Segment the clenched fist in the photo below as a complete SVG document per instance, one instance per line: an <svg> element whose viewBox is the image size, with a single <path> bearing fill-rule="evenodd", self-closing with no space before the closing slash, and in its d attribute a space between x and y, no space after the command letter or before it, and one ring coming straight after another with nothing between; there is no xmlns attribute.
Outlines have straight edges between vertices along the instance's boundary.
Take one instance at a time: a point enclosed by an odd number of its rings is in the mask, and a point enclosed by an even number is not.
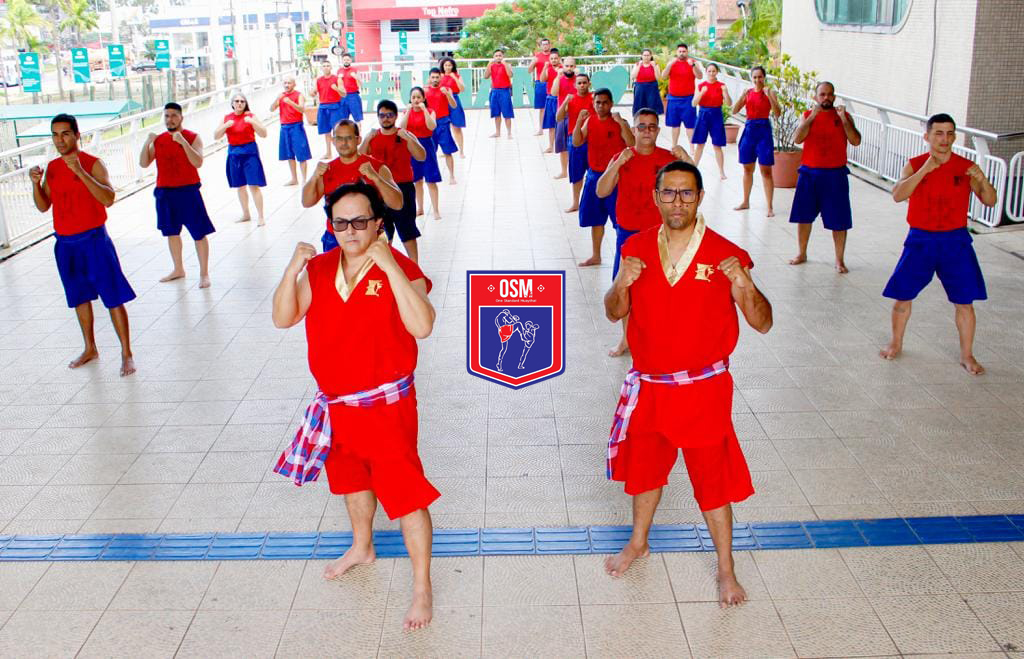
<svg viewBox="0 0 1024 659"><path fill-rule="evenodd" d="M636 257L628 256L623 259L620 265L619 273L616 278L616 285L622 288L629 288L640 276L646 266L643 260Z"/></svg>

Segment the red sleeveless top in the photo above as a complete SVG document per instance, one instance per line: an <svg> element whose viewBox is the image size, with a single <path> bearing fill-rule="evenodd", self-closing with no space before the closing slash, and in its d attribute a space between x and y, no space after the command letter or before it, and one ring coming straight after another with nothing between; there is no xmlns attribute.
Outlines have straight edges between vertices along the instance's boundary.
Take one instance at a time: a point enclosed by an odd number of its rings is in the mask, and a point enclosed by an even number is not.
<svg viewBox="0 0 1024 659"><path fill-rule="evenodd" d="M105 207L89 191L85 184L66 164L60 156L47 164L45 178L50 193L54 230L59 235L74 235L103 225L107 218ZM84 170L90 173L98 158L78 150L77 155Z"/></svg>
<svg viewBox="0 0 1024 659"><path fill-rule="evenodd" d="M173 133L165 132L157 137L154 143L155 158L157 169L156 187L161 188L181 187L200 183L199 171L190 163L182 146L173 140ZM180 129L181 133L190 144L195 140L197 133L186 129Z"/></svg>

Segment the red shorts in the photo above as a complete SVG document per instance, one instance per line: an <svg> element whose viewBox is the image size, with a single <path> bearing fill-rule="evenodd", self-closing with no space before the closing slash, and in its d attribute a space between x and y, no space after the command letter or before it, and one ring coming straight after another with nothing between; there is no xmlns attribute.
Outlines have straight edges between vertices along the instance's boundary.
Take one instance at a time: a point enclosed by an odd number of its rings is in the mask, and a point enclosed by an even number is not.
<svg viewBox="0 0 1024 659"><path fill-rule="evenodd" d="M513 325L505 325L500 327L499 328L499 336L502 343L503 343L509 340L513 332Z"/></svg>
<svg viewBox="0 0 1024 659"><path fill-rule="evenodd" d="M369 490L376 495L389 519L396 519L421 509L425 509L441 495L426 478L417 451L418 420L415 392L394 404L369 407L353 407L334 403L329 407L332 432L332 445L324 464L331 494L346 494Z"/></svg>
<svg viewBox="0 0 1024 659"><path fill-rule="evenodd" d="M732 379L727 373L697 383L682 385L644 383L638 398L638 404L631 418L626 440L620 444L612 475L613 480L624 482L626 494L633 495L665 486L681 448L696 500L701 511L713 510L727 504L742 501L754 493L750 473L734 430L731 417Z"/></svg>

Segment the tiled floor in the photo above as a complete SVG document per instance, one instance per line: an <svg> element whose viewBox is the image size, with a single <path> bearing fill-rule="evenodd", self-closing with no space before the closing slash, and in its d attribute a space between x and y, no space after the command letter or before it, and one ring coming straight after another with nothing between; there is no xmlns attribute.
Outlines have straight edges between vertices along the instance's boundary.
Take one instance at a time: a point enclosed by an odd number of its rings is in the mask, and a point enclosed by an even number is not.
<svg viewBox="0 0 1024 659"><path fill-rule="evenodd" d="M738 569L752 599L744 609L722 612L715 607L713 564L710 554L663 554L644 560L619 582L602 575L599 556L467 557L435 560L436 620L428 631L404 635L398 625L407 600L408 562L386 558L339 583L320 580L321 561L193 563L0 563L0 656L318 655L575 656L835 656L946 653L983 654L1024 649L1024 545L1009 544L738 553ZM272 185L265 189L269 226L237 225L238 203L223 183L221 153L204 166L205 199L219 230L212 239L213 288L200 291L188 246L189 279L169 284L156 282L170 267L163 240L155 230L149 189L117 203L109 226L138 299L128 306L139 373L126 381L117 377L116 339L106 318L97 317L102 360L72 373L64 366L81 346L77 324L64 303L48 241L0 264L0 528L6 534L317 530L346 529L344 505L321 484L299 488L269 471L311 394L302 328L274 330L269 319L270 297L297 240L315 242L323 226L319 209L302 210L284 169L271 160L277 133L261 144ZM959 369L952 311L936 283L915 304L903 359L887 364L875 355L887 337L889 305L880 294L905 236L904 212L883 191L853 180L854 218L845 277L830 268L831 240L817 227L807 266L790 267L796 239L786 219L792 192L778 191L778 219L765 220L758 182L750 213L734 212L741 177L730 146L728 181L718 182L710 156L703 166L709 191L703 209L710 224L753 254L755 278L775 307L775 327L766 337L745 330L733 359L735 421L758 493L736 509L740 521L1024 513L1024 285L1021 280L1024 233L976 236L991 300L978 305L977 355L989 372L973 379ZM558 163L532 135L534 114L518 121L516 142L487 140L489 121L471 112L466 160L457 160L458 186L441 185L443 220L424 222L421 252L439 313L433 336L420 344L421 451L428 474L443 494L433 510L437 527L585 525L628 522L629 500L603 477L603 445L626 362L605 356L621 330L605 321L600 302L611 268L578 269L590 239L566 213L568 185L551 180ZM568 366L564 376L515 392L471 377L465 371L465 270L491 268L566 269ZM658 516L663 523L699 521L680 461ZM377 528L395 528L381 515Z"/></svg>

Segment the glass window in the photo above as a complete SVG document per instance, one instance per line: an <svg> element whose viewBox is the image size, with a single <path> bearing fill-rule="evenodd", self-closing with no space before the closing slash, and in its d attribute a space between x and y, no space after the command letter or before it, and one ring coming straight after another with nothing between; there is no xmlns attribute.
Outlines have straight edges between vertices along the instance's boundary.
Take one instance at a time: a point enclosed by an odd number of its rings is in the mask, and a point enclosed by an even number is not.
<svg viewBox="0 0 1024 659"><path fill-rule="evenodd" d="M411 32L419 31L419 19L393 19L389 21L390 25L390 32L398 32L402 31Z"/></svg>
<svg viewBox="0 0 1024 659"><path fill-rule="evenodd" d="M832 25L894 27L900 25L905 17L911 0L815 0L815 5L818 18L823 24Z"/></svg>

